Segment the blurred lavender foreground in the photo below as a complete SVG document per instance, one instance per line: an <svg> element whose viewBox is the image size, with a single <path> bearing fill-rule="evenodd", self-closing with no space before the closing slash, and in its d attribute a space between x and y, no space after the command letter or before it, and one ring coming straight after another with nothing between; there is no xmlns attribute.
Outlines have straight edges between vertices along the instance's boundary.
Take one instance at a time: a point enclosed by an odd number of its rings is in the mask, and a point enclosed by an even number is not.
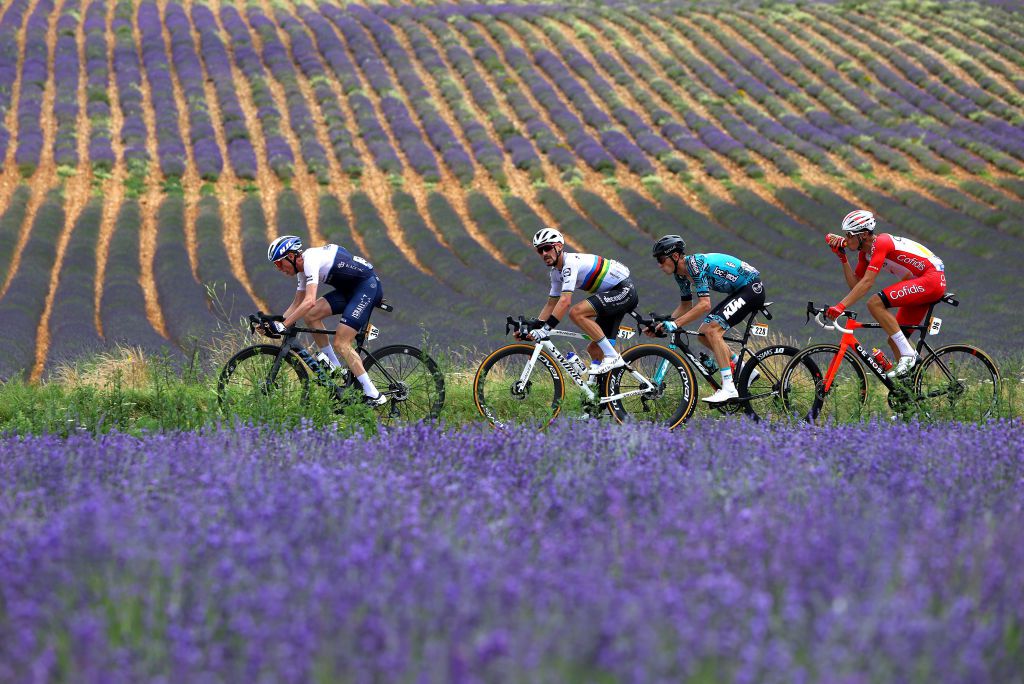
<svg viewBox="0 0 1024 684"><path fill-rule="evenodd" d="M0 681L473 681L1018 682L1024 669L1024 431L1020 422L935 426L876 424L825 429L777 427L721 419L672 433L644 427L557 426L549 433L408 427L372 440L340 438L312 430L274 436L255 429L133 438L7 439L0 448Z"/></svg>

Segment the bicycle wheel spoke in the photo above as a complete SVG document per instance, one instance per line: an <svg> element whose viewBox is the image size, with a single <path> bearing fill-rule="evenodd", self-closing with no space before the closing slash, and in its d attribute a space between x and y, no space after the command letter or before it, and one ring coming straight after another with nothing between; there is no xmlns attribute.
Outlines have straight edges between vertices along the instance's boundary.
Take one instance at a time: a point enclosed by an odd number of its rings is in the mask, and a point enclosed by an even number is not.
<svg viewBox="0 0 1024 684"><path fill-rule="evenodd" d="M387 395L390 400L377 409L382 423L389 424L397 420L412 421L437 418L444 400L444 382L439 370L430 358L415 348L400 345L385 348L374 354L375 362L368 367L368 372L378 390Z"/></svg>
<svg viewBox="0 0 1024 684"><path fill-rule="evenodd" d="M866 377L861 366L848 355L843 358L830 382L828 376L830 366L839 349L831 345L820 345L807 349L795 356L787 366L781 383L783 403L788 417L820 424L831 421L845 422L861 418L866 404Z"/></svg>
<svg viewBox="0 0 1024 684"><path fill-rule="evenodd" d="M526 381L522 381L522 374L533 352L531 347L524 345L511 345L492 354L482 363L475 380L475 400L482 415L497 426L534 421L549 422L558 412L563 394L563 389L559 374L547 365L555 363L546 357L541 357Z"/></svg>
<svg viewBox="0 0 1024 684"><path fill-rule="evenodd" d="M785 414L785 410L780 392L783 373L786 366L798 350L792 347L777 347L775 352L759 358L752 358L744 364L740 394L747 399L745 406L748 414L759 419L768 419Z"/></svg>
<svg viewBox="0 0 1024 684"><path fill-rule="evenodd" d="M661 424L673 427L690 415L693 403L693 379L688 367L665 348L655 345L639 345L629 350L625 357L634 372L626 369L614 371L608 382L608 394L612 396L637 392L612 403L613 414L621 421L631 420Z"/></svg>
<svg viewBox="0 0 1024 684"><path fill-rule="evenodd" d="M915 382L918 406L923 417L934 420L981 420L993 414L997 407L999 388L997 371L991 361L977 350L967 346L953 345L941 348L933 355L925 358Z"/></svg>

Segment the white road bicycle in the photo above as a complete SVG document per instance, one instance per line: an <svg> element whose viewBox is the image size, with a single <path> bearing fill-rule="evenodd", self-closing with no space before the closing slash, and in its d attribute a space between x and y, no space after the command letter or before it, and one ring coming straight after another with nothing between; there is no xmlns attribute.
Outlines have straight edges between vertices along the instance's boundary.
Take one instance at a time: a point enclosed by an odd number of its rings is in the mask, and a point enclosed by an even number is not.
<svg viewBox="0 0 1024 684"><path fill-rule="evenodd" d="M566 376L578 387L581 398L577 414L586 418L600 418L606 410L618 423L634 420L675 427L692 413L696 397L694 376L689 366L679 355L658 344L639 344L623 351L624 366L591 379L583 362L567 359L550 338L537 342L522 342L506 345L492 352L481 364L474 379L474 401L479 411L493 426L502 427L531 422L546 426L556 418L566 404ZM531 330L528 321L521 315L517 320L510 316L506 320L506 335L514 329L524 336ZM582 333L554 328L549 337L588 342L592 338ZM618 338L627 339L636 334L635 328L620 327Z"/></svg>

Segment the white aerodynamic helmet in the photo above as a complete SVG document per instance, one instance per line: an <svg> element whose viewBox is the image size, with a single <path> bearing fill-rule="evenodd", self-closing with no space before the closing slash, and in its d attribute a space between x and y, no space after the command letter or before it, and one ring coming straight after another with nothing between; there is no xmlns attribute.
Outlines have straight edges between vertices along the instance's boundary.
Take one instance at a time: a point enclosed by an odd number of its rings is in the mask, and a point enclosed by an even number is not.
<svg viewBox="0 0 1024 684"><path fill-rule="evenodd" d="M846 215L842 223L842 229L844 233L853 234L864 232L873 232L876 224L875 219L871 211L863 210L854 210Z"/></svg>
<svg viewBox="0 0 1024 684"><path fill-rule="evenodd" d="M535 248L545 244L556 243L564 244L564 239L562 234L557 230L550 228L542 228L535 233L533 237L533 245Z"/></svg>

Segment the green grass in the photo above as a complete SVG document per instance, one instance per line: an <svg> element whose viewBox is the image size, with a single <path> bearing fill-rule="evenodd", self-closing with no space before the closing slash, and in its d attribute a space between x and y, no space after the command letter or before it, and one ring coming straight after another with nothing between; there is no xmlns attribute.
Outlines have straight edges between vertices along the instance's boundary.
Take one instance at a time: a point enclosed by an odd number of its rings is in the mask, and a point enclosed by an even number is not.
<svg viewBox="0 0 1024 684"><path fill-rule="evenodd" d="M271 429L289 429L304 425L347 432L376 432L376 415L359 404L347 407L341 412L327 390L314 384L308 403L284 406L273 400L246 406L239 415L225 415L218 406L216 389L219 369L234 350L244 345L237 335L229 334L201 352L203 362L176 369L165 359L148 357L136 349L120 348L81 361L72 366L49 369L48 380L34 385L15 379L0 386L0 434L53 434L63 436L79 433L99 434L114 431L138 434L151 431L192 430L237 422L262 424ZM472 387L477 365L457 362L434 353L446 379L446 401L441 417L447 424L463 424L482 420L473 403ZM1002 394L997 416L1024 417L1024 358L1000 359ZM883 386L869 377L868 412L845 420L890 417ZM581 414L580 393L568 385L562 416L573 416ZM690 420L719 417L719 413L698 402L698 409ZM708 393L711 389L699 381L698 397ZM969 410L953 418L970 420Z"/></svg>

